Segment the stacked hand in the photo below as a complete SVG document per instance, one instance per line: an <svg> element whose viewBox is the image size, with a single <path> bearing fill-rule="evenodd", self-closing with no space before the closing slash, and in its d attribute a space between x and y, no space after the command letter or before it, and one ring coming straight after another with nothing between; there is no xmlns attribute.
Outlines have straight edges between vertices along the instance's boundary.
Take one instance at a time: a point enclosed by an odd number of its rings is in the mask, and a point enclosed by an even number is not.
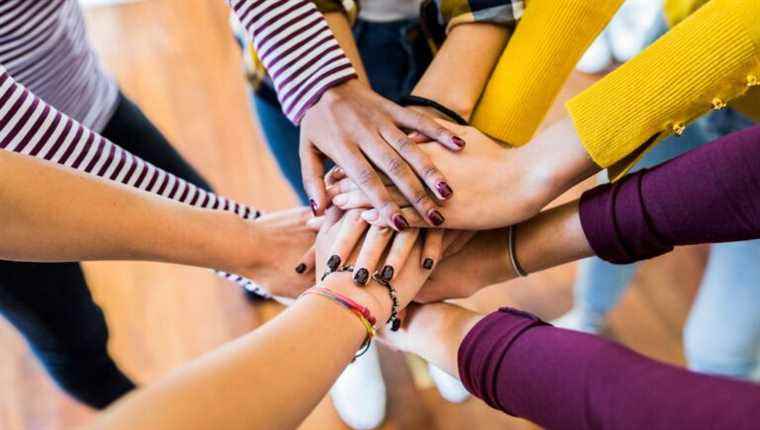
<svg viewBox="0 0 760 430"><path fill-rule="evenodd" d="M425 153L407 135L404 130L414 130L445 146L447 152L461 150L465 144L464 140L420 112L401 107L385 99L357 80L352 80L329 89L306 113L301 124L300 152L304 185L315 214L321 214L329 204L323 181L323 158L328 157L341 167L363 193L387 225L399 230L408 226L409 222L382 182L375 167L387 176L414 209L419 218L432 225L440 224L435 199L446 200L454 194L446 178Z"/></svg>

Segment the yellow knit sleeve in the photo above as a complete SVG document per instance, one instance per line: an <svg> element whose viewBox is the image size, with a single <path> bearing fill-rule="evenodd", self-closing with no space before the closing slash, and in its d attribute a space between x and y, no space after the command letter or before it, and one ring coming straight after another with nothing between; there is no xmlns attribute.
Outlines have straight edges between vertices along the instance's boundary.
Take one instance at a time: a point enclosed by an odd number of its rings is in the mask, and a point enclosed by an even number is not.
<svg viewBox="0 0 760 430"><path fill-rule="evenodd" d="M636 161L636 156L645 153L645 142L657 142L671 133L680 135L688 122L711 109L722 109L729 102L743 95L752 87L760 84L760 17L760 0L711 0L639 55L568 102L567 107L584 146L596 163L605 168L622 160L625 166L616 166L621 174Z"/></svg>
<svg viewBox="0 0 760 430"><path fill-rule="evenodd" d="M611 19L624 0L529 0L523 16L502 55L475 111L472 120L473 125L490 136L513 145L523 145L531 139L575 65L584 52Z"/></svg>

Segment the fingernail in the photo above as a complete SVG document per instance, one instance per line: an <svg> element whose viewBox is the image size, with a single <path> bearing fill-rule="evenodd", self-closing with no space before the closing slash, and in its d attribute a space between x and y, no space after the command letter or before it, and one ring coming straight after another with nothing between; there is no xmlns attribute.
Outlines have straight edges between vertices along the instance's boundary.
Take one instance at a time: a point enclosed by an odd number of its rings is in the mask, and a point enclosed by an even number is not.
<svg viewBox="0 0 760 430"><path fill-rule="evenodd" d="M401 325L401 320L397 318L398 319L393 320L391 328L391 331L395 331L394 332L399 330Z"/></svg>
<svg viewBox="0 0 760 430"><path fill-rule="evenodd" d="M456 136L452 137L452 141L460 148L463 148L466 144L464 140Z"/></svg>
<svg viewBox="0 0 760 430"><path fill-rule="evenodd" d="M327 266L331 272L337 270L338 266L340 265L341 259L338 255L333 255L328 259L327 264Z"/></svg>
<svg viewBox="0 0 760 430"><path fill-rule="evenodd" d="M361 217L361 218L370 223L376 222L379 216L378 212L370 210L371 211L366 211L362 212Z"/></svg>
<svg viewBox="0 0 760 430"><path fill-rule="evenodd" d="M439 226L445 222L445 218L442 216L440 212L434 209L433 209L428 212L428 216L433 225L438 226Z"/></svg>
<svg viewBox="0 0 760 430"><path fill-rule="evenodd" d="M363 286L367 283L369 275L368 270L364 268L360 268L355 274L353 279L355 283L361 286Z"/></svg>
<svg viewBox="0 0 760 430"><path fill-rule="evenodd" d="M409 227L409 224L407 220L402 215L398 214L392 216L392 221L394 225L398 230L402 230Z"/></svg>
<svg viewBox="0 0 760 430"><path fill-rule="evenodd" d="M443 181L436 183L436 187L438 191L442 197L447 199L448 198L453 194L453 191L447 182Z"/></svg>
<svg viewBox="0 0 760 430"><path fill-rule="evenodd" d="M306 265L304 263L300 263L295 269L296 272L300 274L304 273L306 269Z"/></svg>
<svg viewBox="0 0 760 430"><path fill-rule="evenodd" d="M348 197L344 194L338 194L340 195L336 195L333 199L333 202L335 205L340 207L347 204Z"/></svg>
<svg viewBox="0 0 760 430"><path fill-rule="evenodd" d="M425 258L422 265L424 269L429 270L433 268L434 263L433 259L429 258Z"/></svg>
<svg viewBox="0 0 760 430"><path fill-rule="evenodd" d="M389 265L385 265L381 271L381 278L386 281L391 281L393 277L394 273L394 268Z"/></svg>
<svg viewBox="0 0 760 430"><path fill-rule="evenodd" d="M309 204L311 209L314 216L317 216L318 205L317 204L313 199L309 199Z"/></svg>

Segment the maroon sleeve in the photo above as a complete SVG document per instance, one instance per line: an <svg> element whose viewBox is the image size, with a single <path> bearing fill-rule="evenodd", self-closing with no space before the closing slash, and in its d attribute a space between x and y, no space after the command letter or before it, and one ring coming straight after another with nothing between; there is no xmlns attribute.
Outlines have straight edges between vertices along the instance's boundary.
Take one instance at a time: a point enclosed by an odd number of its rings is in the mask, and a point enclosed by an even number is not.
<svg viewBox="0 0 760 430"><path fill-rule="evenodd" d="M524 418L550 429L669 429L756 429L760 419L760 386L747 382L700 374L649 359L621 345L587 334L553 327L526 313L505 308L484 318L468 333L460 347L458 360L460 376L467 389L493 407L512 415Z"/></svg>
<svg viewBox="0 0 760 430"><path fill-rule="evenodd" d="M580 204L580 217L584 232L595 254L610 262L624 264L656 256L670 251L674 246L691 244L725 242L760 238L760 125L726 136L671 160L650 170L643 170L627 176L617 183L601 185L583 194Z"/></svg>

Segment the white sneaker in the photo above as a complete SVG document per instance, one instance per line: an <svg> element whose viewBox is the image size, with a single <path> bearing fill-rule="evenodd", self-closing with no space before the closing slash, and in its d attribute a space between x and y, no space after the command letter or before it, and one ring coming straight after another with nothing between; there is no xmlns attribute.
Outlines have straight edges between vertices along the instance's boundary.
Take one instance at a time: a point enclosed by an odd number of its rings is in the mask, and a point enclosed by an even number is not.
<svg viewBox="0 0 760 430"><path fill-rule="evenodd" d="M662 28L661 22L662 16L662 0L627 0L613 18L608 28L609 34L609 41L613 57L619 62L626 62L641 52L659 36Z"/></svg>
<svg viewBox="0 0 760 430"><path fill-rule="evenodd" d="M470 393L466 389L459 379L449 374L432 364L428 364L428 370L431 377L442 397L448 401L454 403L462 403L470 397Z"/></svg>
<svg viewBox="0 0 760 430"><path fill-rule="evenodd" d="M386 412L386 389L380 367L379 357L376 345L373 343L365 354L347 367L339 377L331 389L330 394L334 407L345 424L355 430L369 430L379 427L384 420Z"/></svg>
<svg viewBox="0 0 760 430"><path fill-rule="evenodd" d="M562 328L593 334L599 334L603 328L604 322L604 316L598 314L594 312L586 311L579 308L573 308L568 312L550 323L556 327Z"/></svg>
<svg viewBox="0 0 760 430"><path fill-rule="evenodd" d="M612 54L607 37L607 30L604 30L594 41L587 50L576 65L576 69L584 73L591 74L598 74L606 71L612 66L613 62Z"/></svg>

